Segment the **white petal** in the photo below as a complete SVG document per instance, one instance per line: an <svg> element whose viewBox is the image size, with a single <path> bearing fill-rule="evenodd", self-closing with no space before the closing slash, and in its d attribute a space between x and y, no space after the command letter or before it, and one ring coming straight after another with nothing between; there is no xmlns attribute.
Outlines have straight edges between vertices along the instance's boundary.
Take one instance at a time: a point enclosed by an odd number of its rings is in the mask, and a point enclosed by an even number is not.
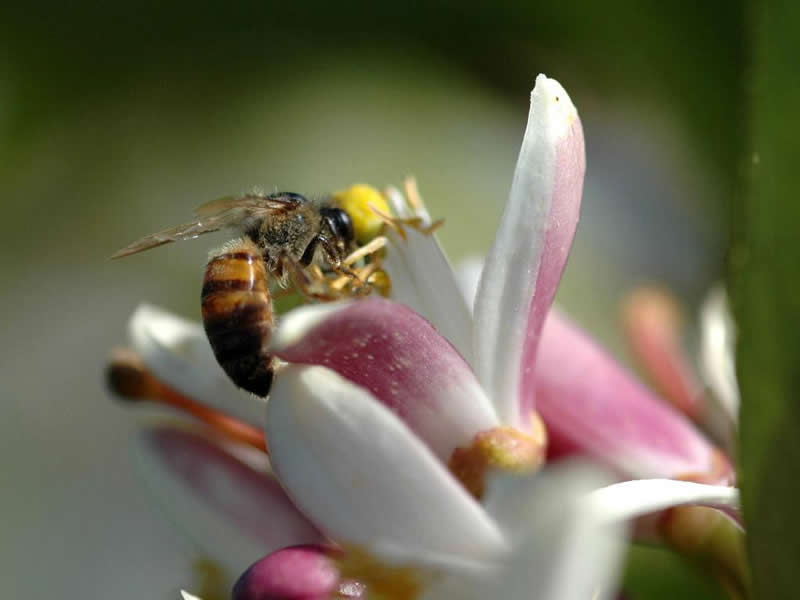
<svg viewBox="0 0 800 600"><path fill-rule="evenodd" d="M258 558L285 546L322 541L322 536L297 510L269 472L266 456L260 453L260 465L254 468L257 458L251 456L242 461L243 455L252 449L239 447L235 455L219 440L206 434L199 428L186 428L162 425L149 427L140 432L137 441L137 465L144 481L171 521L206 553L215 558L233 573L240 573Z"/></svg>
<svg viewBox="0 0 800 600"><path fill-rule="evenodd" d="M468 495L421 441L393 414L368 393L326 368L290 366L277 377L267 411L266 435L275 473L301 510L338 542L359 545L388 560L413 558L424 561L428 556L450 555L479 560L504 549L504 539L494 523L476 501Z"/></svg>
<svg viewBox="0 0 800 600"><path fill-rule="evenodd" d="M610 520L627 520L680 505L700 505L738 509L739 503L739 492L735 487L709 485L666 479L651 479L647 480L632 480L611 485L593 492L591 499Z"/></svg>
<svg viewBox="0 0 800 600"><path fill-rule="evenodd" d="M201 598L190 593L184 590L180 590L180 595L181 593L182 600L202 600Z"/></svg>
<svg viewBox="0 0 800 600"><path fill-rule="evenodd" d="M494 401L501 419L510 424L518 424L533 408L533 372L534 360L543 321L551 303L567 257L578 220L585 162L583 135L577 112L568 95L557 81L539 75L532 93L529 119L516 167L510 195L492 248L487 258L475 304L475 328L474 341L475 365L480 381Z"/></svg>
<svg viewBox="0 0 800 600"><path fill-rule="evenodd" d="M724 288L718 287L712 290L704 302L700 312L701 330L701 368L705 378L725 412L728 420L734 424L738 421L739 393L734 360L736 333L736 328L728 307L727 297Z"/></svg>
<svg viewBox="0 0 800 600"><path fill-rule="evenodd" d="M476 256L471 256L462 260L456 265L455 272L458 284L464 298L471 312L472 312L480 281L481 274L484 267L484 259Z"/></svg>
<svg viewBox="0 0 800 600"><path fill-rule="evenodd" d="M472 320L470 312L459 290L453 270L442 250L435 235L426 235L411 229L407 229L407 241L390 231L387 236L390 242L384 265L392 281L392 299L409 306L432 323L456 348L467 361L472 365ZM399 191L390 189L388 197L397 216L405 217L416 216L410 213Z"/></svg>
<svg viewBox="0 0 800 600"><path fill-rule="evenodd" d="M147 367L157 378L190 398L242 421L258 427L263 423L265 401L236 387L218 364L201 325L187 320L156 307L143 303L136 310L129 321L129 333L133 345L140 354Z"/></svg>
<svg viewBox="0 0 800 600"><path fill-rule="evenodd" d="M614 590L626 539L625 528L618 523L611 523L588 501L590 490L599 483L608 481L608 476L586 467L572 466L547 470L534 477L517 478L507 477L497 478L491 483L486 502L488 510L501 519L504 528L514 540L514 547L504 560L485 572L455 574L428 592L425 598L438 599L535 598L539 600L583 600L608 597Z"/></svg>

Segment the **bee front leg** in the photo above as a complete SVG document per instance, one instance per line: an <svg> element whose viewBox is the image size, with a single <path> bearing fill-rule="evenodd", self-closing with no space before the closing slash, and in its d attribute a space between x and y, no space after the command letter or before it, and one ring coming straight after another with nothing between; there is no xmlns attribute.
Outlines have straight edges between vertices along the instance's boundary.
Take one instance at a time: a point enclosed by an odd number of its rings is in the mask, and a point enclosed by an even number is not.
<svg viewBox="0 0 800 600"><path fill-rule="evenodd" d="M291 275L292 287L303 296L309 300L322 301L330 301L338 299L338 296L333 294L326 278L320 272L319 276L303 267L299 262L289 261L291 270Z"/></svg>

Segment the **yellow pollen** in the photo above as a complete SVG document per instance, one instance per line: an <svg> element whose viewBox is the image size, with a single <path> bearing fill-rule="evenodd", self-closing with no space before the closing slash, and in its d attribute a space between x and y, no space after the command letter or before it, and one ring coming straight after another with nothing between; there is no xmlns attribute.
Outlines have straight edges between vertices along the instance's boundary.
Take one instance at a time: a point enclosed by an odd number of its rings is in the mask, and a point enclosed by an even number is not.
<svg viewBox="0 0 800 600"><path fill-rule="evenodd" d="M374 187L364 184L355 184L350 187L334 194L333 199L338 206L347 213L352 222L355 238L361 244L365 244L381 234L384 222L375 211L386 214L391 213L388 204L382 193Z"/></svg>
<svg viewBox="0 0 800 600"><path fill-rule="evenodd" d="M378 269L367 277L366 282L379 293L382 297L388 297L391 292L391 280L386 272L382 269Z"/></svg>
<svg viewBox="0 0 800 600"><path fill-rule="evenodd" d="M419 570L412 567L387 565L363 549L351 546L345 546L342 558L336 561L341 580L354 580L366 586L367 597L373 600L414 600L420 597L426 579L430 577Z"/></svg>

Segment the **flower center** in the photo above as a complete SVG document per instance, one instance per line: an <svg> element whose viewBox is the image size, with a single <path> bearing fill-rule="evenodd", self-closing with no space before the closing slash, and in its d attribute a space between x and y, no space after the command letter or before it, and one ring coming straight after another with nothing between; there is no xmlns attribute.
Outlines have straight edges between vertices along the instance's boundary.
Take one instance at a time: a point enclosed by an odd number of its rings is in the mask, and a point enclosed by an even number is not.
<svg viewBox="0 0 800 600"><path fill-rule="evenodd" d="M544 464L547 441L546 429L538 414L534 413L531 420L531 429L528 433L508 426L500 426L478 433L469 447L455 449L447 465L453 474L475 498L481 499L485 491L487 475L493 470L497 470L514 473L529 473L537 470Z"/></svg>
<svg viewBox="0 0 800 600"><path fill-rule="evenodd" d="M420 596L425 583L431 576L418 569L407 566L395 566L385 564L364 549L348 546L340 559L335 561L340 574L340 580L358 582L362 592L365 588L369 600L414 600ZM344 586L340 586L339 592L334 598L348 598L342 594Z"/></svg>

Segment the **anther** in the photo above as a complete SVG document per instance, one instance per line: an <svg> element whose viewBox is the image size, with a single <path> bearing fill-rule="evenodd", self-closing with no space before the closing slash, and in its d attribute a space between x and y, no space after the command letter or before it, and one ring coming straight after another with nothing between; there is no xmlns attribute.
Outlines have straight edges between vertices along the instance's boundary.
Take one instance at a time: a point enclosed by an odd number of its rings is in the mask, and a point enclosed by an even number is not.
<svg viewBox="0 0 800 600"><path fill-rule="evenodd" d="M343 580L353 580L365 587L368 597L390 600L414 600L420 597L424 587L431 575L418 569L406 566L398 566L386 564L362 549L347 545L343 549L342 556L335 563Z"/></svg>

